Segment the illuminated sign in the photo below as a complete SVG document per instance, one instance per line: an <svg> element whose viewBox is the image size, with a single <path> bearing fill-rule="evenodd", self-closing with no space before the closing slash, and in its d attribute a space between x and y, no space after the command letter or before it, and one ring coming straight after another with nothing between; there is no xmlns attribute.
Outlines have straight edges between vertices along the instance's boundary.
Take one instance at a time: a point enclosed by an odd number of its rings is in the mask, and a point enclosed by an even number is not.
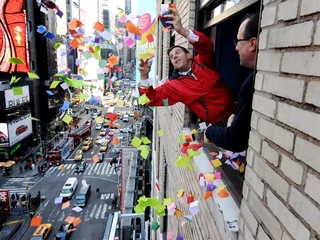
<svg viewBox="0 0 320 240"><path fill-rule="evenodd" d="M26 115L16 118L8 122L8 126L9 142L10 146L12 146L31 134L33 132L32 127L32 125L31 114L26 114Z"/></svg>
<svg viewBox="0 0 320 240"><path fill-rule="evenodd" d="M6 203L6 206L8 211L11 212L10 203L10 198L9 191L5 189L0 189L0 200Z"/></svg>
<svg viewBox="0 0 320 240"><path fill-rule="evenodd" d="M23 6L24 0L0 0L0 72L29 72L29 61L27 39L26 20L26 16L23 10ZM10 58L19 58L25 62L25 64L11 64L9 61Z"/></svg>
<svg viewBox="0 0 320 240"><path fill-rule="evenodd" d="M8 128L7 123L0 123L0 146L3 147L9 147L9 141L8 132Z"/></svg>
<svg viewBox="0 0 320 240"><path fill-rule="evenodd" d="M6 109L18 106L30 102L29 87L30 86L23 86L22 89L22 95L15 95L12 88L4 91L5 93L5 107Z"/></svg>

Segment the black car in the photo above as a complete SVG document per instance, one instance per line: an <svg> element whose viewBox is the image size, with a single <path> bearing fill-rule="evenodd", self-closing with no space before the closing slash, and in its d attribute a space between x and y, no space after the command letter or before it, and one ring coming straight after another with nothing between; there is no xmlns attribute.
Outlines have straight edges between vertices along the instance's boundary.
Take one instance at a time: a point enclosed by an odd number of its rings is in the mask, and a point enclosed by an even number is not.
<svg viewBox="0 0 320 240"><path fill-rule="evenodd" d="M78 165L75 167L75 172L81 173L79 172L84 172L86 166L86 162L82 161L76 164Z"/></svg>
<svg viewBox="0 0 320 240"><path fill-rule="evenodd" d="M69 230L72 230L74 228L73 224L69 222L64 222L60 227L56 235L55 236L55 240L65 240L69 239L70 235L71 235L72 231Z"/></svg>

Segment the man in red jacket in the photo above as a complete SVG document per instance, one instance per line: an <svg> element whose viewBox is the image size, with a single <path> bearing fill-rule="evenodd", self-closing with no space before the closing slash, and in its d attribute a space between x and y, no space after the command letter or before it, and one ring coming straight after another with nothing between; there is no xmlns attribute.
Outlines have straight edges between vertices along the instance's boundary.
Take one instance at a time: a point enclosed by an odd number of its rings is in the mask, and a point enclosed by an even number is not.
<svg viewBox="0 0 320 240"><path fill-rule="evenodd" d="M175 69L176 74L171 77L169 81L156 88L149 85L150 80L149 75L151 64L148 60L140 60L139 68L141 79L139 86L139 91L140 95L146 94L150 101L146 104L149 106L162 106L173 105L178 102L182 102L188 107L203 121L213 124L218 123L230 116L234 109L234 102L231 93L220 78L220 74L214 70L214 53L212 41L202 33L194 30L192 31L182 27L180 17L176 9L170 8L171 14L164 17L173 19L166 23L172 24L176 32L189 40L198 54L193 59L188 50L181 46L173 46L168 51L169 58Z"/></svg>

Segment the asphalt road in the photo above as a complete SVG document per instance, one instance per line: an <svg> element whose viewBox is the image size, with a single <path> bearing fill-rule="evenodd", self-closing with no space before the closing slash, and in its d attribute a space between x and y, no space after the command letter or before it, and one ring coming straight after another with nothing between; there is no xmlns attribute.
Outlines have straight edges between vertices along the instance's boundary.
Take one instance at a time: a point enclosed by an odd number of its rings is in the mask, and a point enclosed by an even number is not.
<svg viewBox="0 0 320 240"><path fill-rule="evenodd" d="M108 215L112 212L112 201L115 195L118 194L118 172L114 172L114 167L111 168L109 163L114 155L108 151L102 163L93 163L92 156L98 153L100 146L95 146L88 151L84 153L84 159L87 163L87 167L84 173L75 173L74 169L76 165L74 161L74 154L77 149L81 147L81 144L69 157L67 161L63 164L65 171L61 171L59 167L54 166L49 169L44 178L27 179L31 188L30 192L33 197L40 191L42 196L45 196L45 200L41 204L36 211L36 215L42 217L42 223L49 223L53 224L53 229L50 235L49 240L53 239L56 232L65 219L69 216L79 217L83 222L76 227L76 231L72 232L70 240L87 240L102 239L106 224ZM69 208L62 210L62 203L56 204L54 202L65 182L70 177L77 177L79 182L78 188L75 194L77 194L80 188L82 179L85 179L87 183L91 185L91 196L88 203L84 208L83 211L78 213L72 210L74 203L74 199L71 200L71 204ZM37 227L29 227L22 239L29 239ZM95 139L99 134L100 130L95 130L95 122L92 127L92 132L91 136ZM121 128L128 127L132 125L133 118L131 118L127 124L119 121ZM116 111L131 111L133 108L116 107ZM82 116L83 120L90 118L90 114L83 113ZM101 195L97 198L95 192L96 188L100 189ZM107 108L100 108L105 115ZM25 188L22 182L20 187Z"/></svg>

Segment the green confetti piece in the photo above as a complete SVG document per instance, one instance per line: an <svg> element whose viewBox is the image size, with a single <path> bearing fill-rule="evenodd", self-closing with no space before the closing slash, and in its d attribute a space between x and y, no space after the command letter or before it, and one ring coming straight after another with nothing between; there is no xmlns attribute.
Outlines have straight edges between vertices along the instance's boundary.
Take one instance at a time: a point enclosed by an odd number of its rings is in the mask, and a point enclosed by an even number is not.
<svg viewBox="0 0 320 240"><path fill-rule="evenodd" d="M131 145L137 148L139 148L140 144L141 146L142 140L140 138L136 137L135 136L132 140Z"/></svg>
<svg viewBox="0 0 320 240"><path fill-rule="evenodd" d="M158 132L158 136L160 137L164 136L164 132L161 128Z"/></svg>
<svg viewBox="0 0 320 240"><path fill-rule="evenodd" d="M150 101L150 99L146 96L148 95L144 94L143 95L139 97L138 102L140 105L144 105Z"/></svg>
<svg viewBox="0 0 320 240"><path fill-rule="evenodd" d="M13 92L15 96L18 96L23 95L23 91L22 87L13 87Z"/></svg>
<svg viewBox="0 0 320 240"><path fill-rule="evenodd" d="M25 64L25 62L20 58L15 58L11 57L10 59L9 57L9 62L13 64Z"/></svg>
<svg viewBox="0 0 320 240"><path fill-rule="evenodd" d="M38 75L36 73L28 72L28 77L32 79L40 79Z"/></svg>
<svg viewBox="0 0 320 240"><path fill-rule="evenodd" d="M99 80L104 80L105 76L104 74L97 74L98 81Z"/></svg>
<svg viewBox="0 0 320 240"><path fill-rule="evenodd" d="M163 106L169 106L168 99L163 99Z"/></svg>
<svg viewBox="0 0 320 240"><path fill-rule="evenodd" d="M81 99L86 99L90 97L88 93L83 93L85 94L82 94L78 97Z"/></svg>
<svg viewBox="0 0 320 240"><path fill-rule="evenodd" d="M141 137L142 142L145 144L149 144L152 142L147 138L149 137Z"/></svg>
<svg viewBox="0 0 320 240"><path fill-rule="evenodd" d="M50 89L55 89L59 84L61 82L56 80L52 82L50 86Z"/></svg>
<svg viewBox="0 0 320 240"><path fill-rule="evenodd" d="M99 67L105 67L108 63L108 61L104 59L100 59L99 62Z"/></svg>
<svg viewBox="0 0 320 240"><path fill-rule="evenodd" d="M91 55L90 51L86 51L82 53L82 55L86 60L92 58L92 53Z"/></svg>
<svg viewBox="0 0 320 240"><path fill-rule="evenodd" d="M184 134L180 134L179 137L180 144L181 142L182 144L185 140L185 135Z"/></svg>
<svg viewBox="0 0 320 240"><path fill-rule="evenodd" d="M61 45L62 44L58 42L58 43L55 44L54 47L55 50L59 49Z"/></svg>
<svg viewBox="0 0 320 240"><path fill-rule="evenodd" d="M74 119L70 116L71 115L66 114L65 115L62 119L62 121L68 124Z"/></svg>
<svg viewBox="0 0 320 240"><path fill-rule="evenodd" d="M21 79L21 77L17 78L15 77L17 76L12 76L11 78L10 85L17 82Z"/></svg>

